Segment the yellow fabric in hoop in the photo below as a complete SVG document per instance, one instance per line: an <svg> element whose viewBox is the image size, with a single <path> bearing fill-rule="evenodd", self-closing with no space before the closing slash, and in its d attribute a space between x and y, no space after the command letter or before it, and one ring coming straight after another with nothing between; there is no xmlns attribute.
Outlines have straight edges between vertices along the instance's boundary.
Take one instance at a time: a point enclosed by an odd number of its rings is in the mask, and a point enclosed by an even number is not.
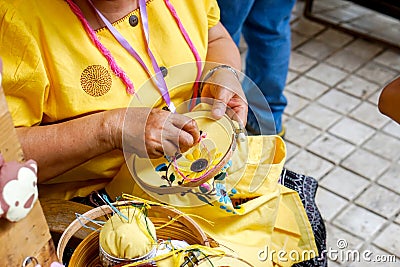
<svg viewBox="0 0 400 267"><path fill-rule="evenodd" d="M238 143L237 149L232 157L232 166L228 170L228 175L225 181L226 188L235 188L236 192L234 198L249 198L250 200L241 205L240 209L234 209L231 203L212 202L213 206L207 205L192 207L176 207L186 214L194 214L213 222L214 226L199 219L193 218L202 228L205 232L222 245L234 250L238 257L243 259L255 266L290 266L297 262L310 259L310 255L318 255L312 230L298 193L277 183L284 164L286 155L286 149L283 140L277 136L249 136L246 143ZM125 166L106 188L111 197L115 197L124 192L147 200L158 201L150 196L133 180L129 169ZM288 257L280 262L277 253L282 250L293 255L299 255L299 259L292 259ZM181 198L182 203L187 203L188 197L181 197L173 195L174 202ZM276 251L265 259L264 251L270 253ZM231 208L236 214L226 211L226 207ZM159 262L157 266L169 266ZM224 203L225 209L220 208Z"/></svg>

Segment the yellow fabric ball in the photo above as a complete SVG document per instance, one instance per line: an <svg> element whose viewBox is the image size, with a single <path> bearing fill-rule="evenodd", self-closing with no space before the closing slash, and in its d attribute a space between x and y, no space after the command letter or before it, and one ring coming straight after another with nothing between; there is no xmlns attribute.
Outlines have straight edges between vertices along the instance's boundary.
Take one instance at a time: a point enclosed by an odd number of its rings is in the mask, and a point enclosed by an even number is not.
<svg viewBox="0 0 400 267"><path fill-rule="evenodd" d="M150 252L156 240L156 231L154 226L150 219L144 215L140 209L133 207L129 207L129 213L127 209L121 209L121 213L130 219L128 221L115 213L105 224L100 231L100 244L104 251L112 256L123 259L132 259L143 256Z"/></svg>

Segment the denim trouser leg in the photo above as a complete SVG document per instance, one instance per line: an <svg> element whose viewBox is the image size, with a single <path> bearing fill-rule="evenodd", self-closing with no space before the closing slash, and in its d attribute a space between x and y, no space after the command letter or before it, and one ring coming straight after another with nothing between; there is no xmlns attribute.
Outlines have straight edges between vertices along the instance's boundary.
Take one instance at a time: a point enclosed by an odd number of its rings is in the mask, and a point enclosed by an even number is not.
<svg viewBox="0 0 400 267"><path fill-rule="evenodd" d="M219 0L221 11L221 21L236 40L237 43L241 31L248 45L248 52L246 60L246 75L254 82L256 86L250 82L244 82L243 87L247 96L250 110L248 120L248 128L263 134L270 134L279 133L282 129L282 124L281 119L284 109L287 105L287 101L283 94L287 76L290 53L290 14L296 0L256 0L252 1L236 0ZM264 97L260 97L257 86ZM274 123L276 127L271 127ZM243 20L245 15L248 16ZM265 103L268 102L269 106Z"/></svg>
<svg viewBox="0 0 400 267"><path fill-rule="evenodd" d="M243 25L247 17L250 12L255 0L217 0L218 4L220 7L220 16L221 22L226 28L237 45L239 45L240 38L242 30Z"/></svg>

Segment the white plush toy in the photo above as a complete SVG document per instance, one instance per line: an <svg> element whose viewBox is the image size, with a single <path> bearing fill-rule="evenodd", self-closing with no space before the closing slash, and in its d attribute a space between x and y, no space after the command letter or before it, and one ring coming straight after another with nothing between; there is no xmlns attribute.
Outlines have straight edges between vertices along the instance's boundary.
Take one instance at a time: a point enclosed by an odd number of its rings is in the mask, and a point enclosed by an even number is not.
<svg viewBox="0 0 400 267"><path fill-rule="evenodd" d="M38 198L37 179L37 165L35 161L31 160L22 163L14 162L5 162L1 154L0 155L0 217L4 217L8 220L14 222L18 221L25 217L29 212Z"/></svg>

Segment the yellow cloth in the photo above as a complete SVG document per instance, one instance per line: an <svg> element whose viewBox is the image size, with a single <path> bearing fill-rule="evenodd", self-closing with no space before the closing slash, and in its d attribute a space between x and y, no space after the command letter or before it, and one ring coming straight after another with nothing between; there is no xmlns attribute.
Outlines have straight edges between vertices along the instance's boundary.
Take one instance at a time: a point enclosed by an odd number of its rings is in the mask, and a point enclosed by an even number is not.
<svg viewBox="0 0 400 267"><path fill-rule="evenodd" d="M98 111L130 106L148 106L161 107L165 106L159 92L148 80L148 76L140 65L122 46L117 43L112 35L104 28L97 31L98 37L115 58L117 63L127 74L134 84L137 96L128 95L121 80L113 74L106 59L93 44L87 35L81 23L64 0L38 0L34 1L12 0L7 4L3 3L0 13L8 16L0 16L0 37L3 43L0 55L4 60L4 89L15 126L44 125ZM196 76L195 58L163 0L149 0L147 6L150 35L150 47L159 65L170 69L165 79L170 91L171 98L176 106L190 98L192 94L192 84ZM118 171L124 160L120 151L115 151L97 157L55 178L40 186L41 197L49 197L69 199L76 196L85 196L94 190L102 188ZM202 59L205 60L208 42L208 30L219 22L219 9L215 0L194 1L190 0L170 0ZM139 11L135 10L113 24L140 55L148 67L152 71L151 62L146 51ZM86 80L90 77L88 73L93 75L101 73L106 82L100 88L105 90L111 82L110 90L103 95L95 97L91 95L93 91ZM129 23L129 18L133 13L139 17L139 24L134 28ZM83 133L90 137L91 133Z"/></svg>
<svg viewBox="0 0 400 267"><path fill-rule="evenodd" d="M123 83L111 71L106 60L88 38L81 24L64 0L38 0L34 1L13 0L0 2L0 55L4 61L3 85L14 122L16 126L45 125L98 111L129 106L153 106L160 107L164 105L159 93L147 80L147 76L140 65L111 37L107 30L98 30L97 34L104 45L109 49L119 65L133 81L138 97L127 95ZM285 145L279 137L248 137L249 154L234 153L238 163L230 167L228 183L235 177L241 181L235 186L238 197L255 198L242 205L239 214L228 213L217 205L181 209L185 212L198 214L215 222L214 228L198 220L205 231L222 244L229 247L256 266L275 266L276 258L262 262L257 259L262 249L292 251L316 250L315 244L310 225L297 193L276 184L285 159ZM160 65L170 69L166 81L171 91L171 97L176 105L190 98L196 71L193 55L166 7L163 0L150 0L148 6L151 48ZM51 180L46 185L40 185L41 197L68 198L88 195L92 190L102 188L116 175L108 190L115 195L123 191L143 197L149 197L133 182L120 151L114 151L95 158ZM218 22L219 10L215 0L194 1L190 0L170 0L204 61L207 50L208 29ZM141 24L133 28L128 24L129 14L114 24L140 54L147 65L152 66L145 52ZM87 74L102 75L104 83L100 87L100 96L96 96ZM282 266L290 266L292 261L278 263ZM240 167L242 163L246 163L245 169L234 169ZM170 68L185 63L189 64ZM133 14L139 15L136 9Z"/></svg>
<svg viewBox="0 0 400 267"><path fill-rule="evenodd" d="M257 266L273 266L279 262L279 266L290 266L296 262L295 255L299 255L298 261L308 259L309 254L303 251L311 251L311 255L317 255L313 233L300 199L296 192L277 183L285 161L286 149L283 140L278 136L250 136L245 143L238 143L238 147L232 158L232 166L228 170L225 186L236 190L235 194L231 199L252 199L241 205L241 209L235 209L231 203L212 202L213 206L208 205L196 206L191 208L183 207L190 205L190 201L194 201L189 194L182 196L175 194L166 197L153 195L157 199L153 198L138 185L132 177L132 173L125 164L118 174L106 188L107 192L114 198L123 192L146 199L155 201L159 198L163 201L170 200L182 211L188 214L195 214L215 223L210 225L202 220L193 218L207 233L221 244L230 248L242 258ZM288 261L279 261L278 252L282 250L292 254L291 259L287 254L284 258ZM260 261L257 257L265 257L261 251L272 253L272 260L270 254L266 261Z"/></svg>

